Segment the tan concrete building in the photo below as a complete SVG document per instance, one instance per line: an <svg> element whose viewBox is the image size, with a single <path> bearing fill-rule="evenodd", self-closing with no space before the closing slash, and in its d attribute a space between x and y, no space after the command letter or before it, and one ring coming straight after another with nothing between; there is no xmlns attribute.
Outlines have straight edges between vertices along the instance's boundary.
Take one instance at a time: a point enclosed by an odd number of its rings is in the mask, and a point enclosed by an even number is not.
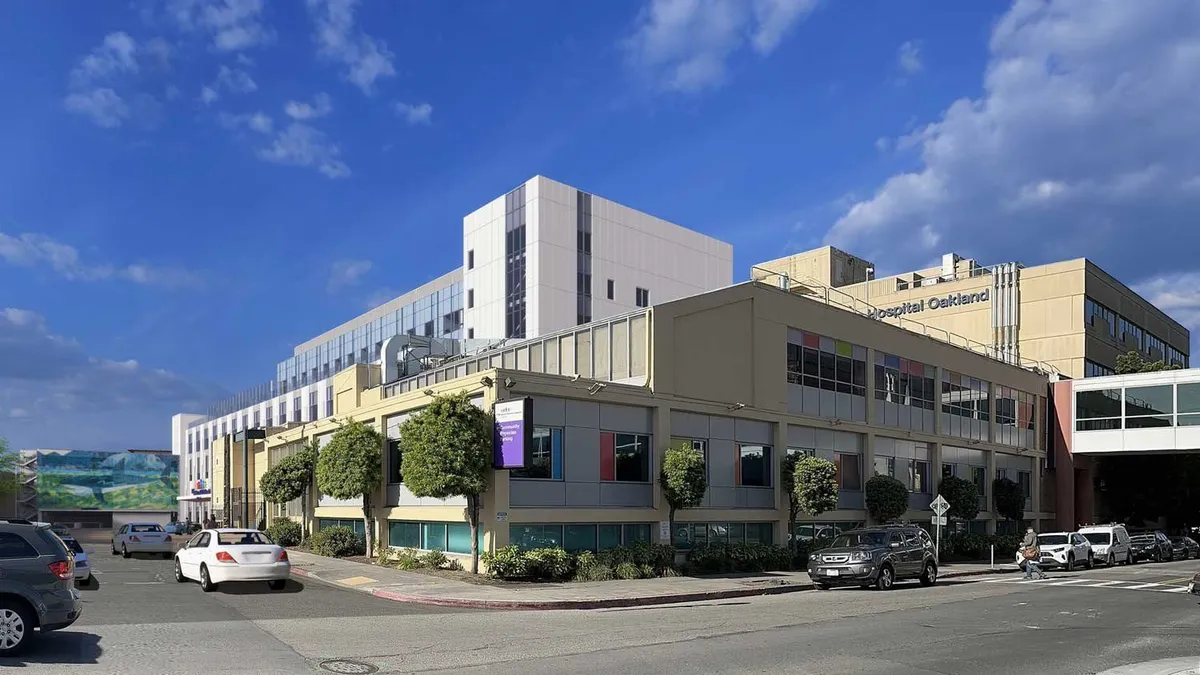
<svg viewBox="0 0 1200 675"><path fill-rule="evenodd" d="M941 267L876 278L872 263L830 246L759 264L753 268L752 278L805 289L813 294L916 332L929 334L1009 362L1035 366L1073 378L1111 374L1117 356L1133 349L1150 359L1189 366L1190 331L1086 258L1028 267L1015 263L985 266L953 254L945 255Z"/></svg>
<svg viewBox="0 0 1200 675"><path fill-rule="evenodd" d="M314 437L323 445L346 417L369 421L389 439L382 453L384 481L371 497L377 540L395 546L468 553L471 544L462 499L434 500L414 497L403 484L398 428L438 393L467 391L487 410L500 401L528 397L532 400L533 444L523 469L493 470L482 513L482 548L559 545L571 550L671 539L682 548L709 541L787 542L787 498L779 488L782 458L789 453L813 454L835 462L841 487L838 509L817 520L846 527L865 522L863 484L875 473L891 474L910 487L910 521L930 523L929 504L944 474L973 480L982 490L980 518L969 525L978 532L997 529L991 501L992 479L1005 475L1024 487L1028 520L1053 519L1042 495L1047 376L778 287L776 283L752 281L443 362L417 376L381 384L380 366L359 364L334 376L334 416L298 427L269 430L265 445L270 463ZM702 507L678 512L674 531L667 525L667 506L655 481L667 447L686 441L706 454L709 487ZM317 527L341 523L361 530L362 504L315 495ZM301 515L298 503L270 507L271 517Z"/></svg>

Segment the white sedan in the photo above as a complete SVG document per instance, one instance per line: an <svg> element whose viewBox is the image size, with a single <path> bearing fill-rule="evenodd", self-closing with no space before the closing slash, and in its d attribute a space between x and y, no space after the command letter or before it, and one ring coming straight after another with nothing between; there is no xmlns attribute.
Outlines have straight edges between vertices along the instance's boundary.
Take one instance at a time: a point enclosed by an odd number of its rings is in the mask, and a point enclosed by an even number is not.
<svg viewBox="0 0 1200 675"><path fill-rule="evenodd" d="M1073 571L1077 565L1085 566L1090 570L1094 565L1093 553L1089 540L1076 532L1054 532L1037 535L1037 541L1040 554L1039 559L1039 566L1048 567L1064 568L1068 571ZM1024 560L1019 550L1016 555L1016 560L1019 564Z"/></svg>
<svg viewBox="0 0 1200 675"><path fill-rule="evenodd" d="M193 580L199 581L202 591L209 592L215 590L218 584L226 582L267 582L271 590L283 590L290 575L290 564L286 550L276 544L264 533L258 530L236 529L201 530L175 555L175 577L178 582Z"/></svg>
<svg viewBox="0 0 1200 675"><path fill-rule="evenodd" d="M120 554L127 559L134 553L154 553L162 555L165 559L170 559L173 549L172 538L159 523L144 522L123 524L114 534L111 543L111 548L113 555Z"/></svg>

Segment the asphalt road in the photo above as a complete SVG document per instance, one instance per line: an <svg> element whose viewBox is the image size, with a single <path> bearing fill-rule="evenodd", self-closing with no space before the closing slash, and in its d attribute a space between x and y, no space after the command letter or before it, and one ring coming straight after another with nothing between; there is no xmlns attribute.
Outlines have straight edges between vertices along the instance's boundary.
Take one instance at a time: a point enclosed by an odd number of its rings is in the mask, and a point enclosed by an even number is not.
<svg viewBox="0 0 1200 675"><path fill-rule="evenodd" d="M569 672L637 674L754 673L817 673L821 675L1029 673L1031 669L1065 675L1099 673L1115 666L1166 658L1200 659L1200 599L1180 591L1200 563L1188 562L1051 573L1050 580L1026 583L1013 576L940 583L932 590L909 584L885 593L852 589L648 608L560 612L508 612L455 610L394 603L317 582L291 583L285 592L273 593L261 584L203 594L195 584L175 584L169 560L123 560L103 552L93 557L101 585L87 592L84 618L69 630L49 634L21 660L0 661L0 666L24 666L22 673L214 674L219 673L315 673L329 659L347 659L367 664L382 673L440 672L536 675Z"/></svg>

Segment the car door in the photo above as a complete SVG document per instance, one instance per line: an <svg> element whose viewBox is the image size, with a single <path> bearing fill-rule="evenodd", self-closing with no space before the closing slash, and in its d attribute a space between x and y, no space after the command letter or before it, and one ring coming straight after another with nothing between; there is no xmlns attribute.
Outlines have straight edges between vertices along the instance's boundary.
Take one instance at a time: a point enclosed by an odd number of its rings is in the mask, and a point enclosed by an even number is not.
<svg viewBox="0 0 1200 675"><path fill-rule="evenodd" d="M188 543L186 548L181 550L180 555L181 569L186 577L199 579L199 568L204 559L212 534L208 531L202 531L194 536Z"/></svg>
<svg viewBox="0 0 1200 675"><path fill-rule="evenodd" d="M889 532L889 556L893 564L895 576L902 576L908 573L907 571L909 563L906 558L903 535L897 531Z"/></svg>
<svg viewBox="0 0 1200 675"><path fill-rule="evenodd" d="M1073 544L1073 549L1075 553L1075 558L1077 561L1084 562L1088 559L1088 555L1090 548L1090 546L1087 539L1078 533L1073 533L1071 536Z"/></svg>
<svg viewBox="0 0 1200 675"><path fill-rule="evenodd" d="M911 530L904 533L905 540L904 541L905 559L907 564L905 574L907 576L915 576L921 573L921 568L923 561L923 554L924 548L918 530Z"/></svg>
<svg viewBox="0 0 1200 675"><path fill-rule="evenodd" d="M122 525L116 532L113 537L112 546L113 550L120 550L121 545L124 543L124 535L127 531L128 525Z"/></svg>

